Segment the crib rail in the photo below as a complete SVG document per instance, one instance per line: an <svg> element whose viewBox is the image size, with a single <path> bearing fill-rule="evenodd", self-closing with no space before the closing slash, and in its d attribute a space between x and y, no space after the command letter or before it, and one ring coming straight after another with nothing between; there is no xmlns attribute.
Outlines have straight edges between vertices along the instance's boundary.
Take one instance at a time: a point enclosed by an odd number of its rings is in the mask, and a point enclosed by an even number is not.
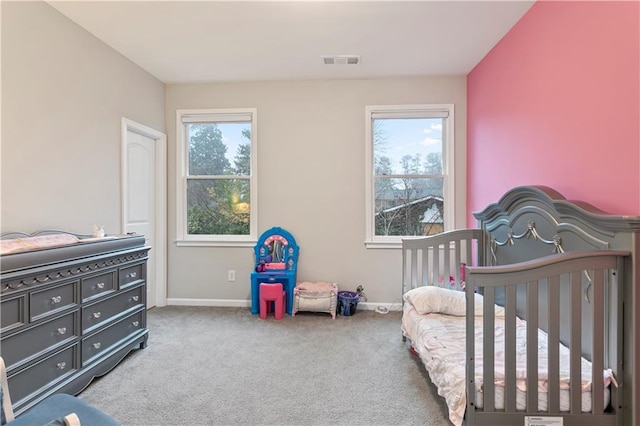
<svg viewBox="0 0 640 426"><path fill-rule="evenodd" d="M524 424L527 416L562 418L564 425L620 425L623 417L618 414L622 405L622 316L624 259L631 254L625 251L597 250L598 251L564 253L511 265L491 267L466 267L467 320L466 336L473 336L480 322L483 333L483 348L476 348L474 338L467 338L467 404L466 417L468 425L501 425ZM570 383L581 383L581 360L585 352L592 366L591 384L592 398L591 411L584 414L581 409L582 393L581 386L569 386L570 412L560 412L559 349L561 342L570 348ZM526 352L526 411L516 410L516 317L527 320L526 348L537 348ZM548 362L548 411L540 412L538 408L539 390L538 327L546 330L549 351ZM494 405L496 368L493 361L496 349L504 351L504 409L497 410ZM495 348L495 303L504 306L505 348ZM478 408L476 402L476 353L482 353L482 384L483 408ZM612 369L619 386L610 385L610 405L605 407L603 371L608 368ZM475 291L484 294L483 317L474 317ZM587 324L583 323L584 310L589 310Z"/></svg>
<svg viewBox="0 0 640 426"><path fill-rule="evenodd" d="M402 294L411 289L426 285L434 285L451 286L461 289L465 287L463 274L467 271L459 267L483 265L483 253L477 249L482 246L484 232L478 229L460 229L446 232L433 236L403 239L402 262L403 260Z"/></svg>

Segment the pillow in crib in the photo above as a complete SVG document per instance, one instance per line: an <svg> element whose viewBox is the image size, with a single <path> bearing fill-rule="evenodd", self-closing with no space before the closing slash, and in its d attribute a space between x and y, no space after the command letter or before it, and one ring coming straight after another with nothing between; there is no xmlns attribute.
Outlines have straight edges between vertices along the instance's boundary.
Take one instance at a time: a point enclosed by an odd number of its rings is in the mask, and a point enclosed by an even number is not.
<svg viewBox="0 0 640 426"><path fill-rule="evenodd" d="M433 286L425 286L413 289L404 294L404 298L405 302L411 303L419 314L438 313L457 316L466 316L466 296L464 292Z"/></svg>
<svg viewBox="0 0 640 426"><path fill-rule="evenodd" d="M435 286L423 286L411 290L405 293L403 297L405 302L412 304L419 314L438 313L455 316L466 316L466 293L461 291L448 289ZM483 297L480 293L475 293L475 299L474 308L475 316L483 316ZM495 305L495 316L504 316L504 308Z"/></svg>

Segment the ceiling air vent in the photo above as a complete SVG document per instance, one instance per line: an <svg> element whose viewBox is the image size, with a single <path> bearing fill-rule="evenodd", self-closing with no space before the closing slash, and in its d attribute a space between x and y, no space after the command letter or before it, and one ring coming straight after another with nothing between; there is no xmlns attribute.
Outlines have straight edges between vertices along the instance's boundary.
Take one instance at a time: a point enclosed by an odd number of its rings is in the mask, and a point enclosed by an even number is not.
<svg viewBox="0 0 640 426"><path fill-rule="evenodd" d="M332 56L322 56L323 63L326 65L355 65L360 63L360 57L356 55L334 55Z"/></svg>

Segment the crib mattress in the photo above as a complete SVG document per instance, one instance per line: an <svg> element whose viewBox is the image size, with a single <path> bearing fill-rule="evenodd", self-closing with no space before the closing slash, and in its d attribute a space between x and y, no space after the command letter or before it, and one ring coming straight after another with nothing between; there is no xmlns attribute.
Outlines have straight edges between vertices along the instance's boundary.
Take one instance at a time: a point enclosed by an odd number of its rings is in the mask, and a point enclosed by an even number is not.
<svg viewBox="0 0 640 426"><path fill-rule="evenodd" d="M440 396L444 397L448 407L450 421L455 425L462 425L466 406L465 371L466 333L466 317L445 315L432 313L424 315L419 314L409 302L404 304L402 320L402 332L410 340L426 369ZM517 409L522 410L526 409L526 322L518 319L517 330ZM495 373L496 377L495 398L495 405L498 410L504 408L504 361L504 321L500 318L495 318L496 348ZM547 382L545 381L547 360L546 335L543 330L539 330L539 362L538 411L547 411ZM569 350L563 345L560 349L560 390L561 396L560 407L561 411L569 411ZM479 409L483 407L482 381L482 329L477 324L475 333L476 345L476 370L475 374L476 388L476 403ZM591 411L591 363L582 358L582 412ZM605 370L603 377L606 386L615 381L611 370ZM605 406L609 401L609 389L605 387Z"/></svg>

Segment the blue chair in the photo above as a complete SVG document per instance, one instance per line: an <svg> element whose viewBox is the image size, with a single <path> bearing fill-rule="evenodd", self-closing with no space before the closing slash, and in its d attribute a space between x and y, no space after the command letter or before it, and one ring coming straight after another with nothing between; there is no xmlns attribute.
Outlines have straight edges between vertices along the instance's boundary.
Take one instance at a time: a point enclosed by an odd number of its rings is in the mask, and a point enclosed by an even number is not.
<svg viewBox="0 0 640 426"><path fill-rule="evenodd" d="M260 283L282 283L286 296L286 311L287 315L292 315L294 289L296 284L297 268L299 248L292 234L280 227L275 227L263 232L254 248L255 260L255 268L251 275L251 314L258 314L260 310Z"/></svg>
<svg viewBox="0 0 640 426"><path fill-rule="evenodd" d="M14 416L9 390L5 364L0 356L0 398L2 402L1 419L1 424L11 426L120 426L117 422L96 408L76 397L68 394L57 394L47 397L18 417Z"/></svg>

